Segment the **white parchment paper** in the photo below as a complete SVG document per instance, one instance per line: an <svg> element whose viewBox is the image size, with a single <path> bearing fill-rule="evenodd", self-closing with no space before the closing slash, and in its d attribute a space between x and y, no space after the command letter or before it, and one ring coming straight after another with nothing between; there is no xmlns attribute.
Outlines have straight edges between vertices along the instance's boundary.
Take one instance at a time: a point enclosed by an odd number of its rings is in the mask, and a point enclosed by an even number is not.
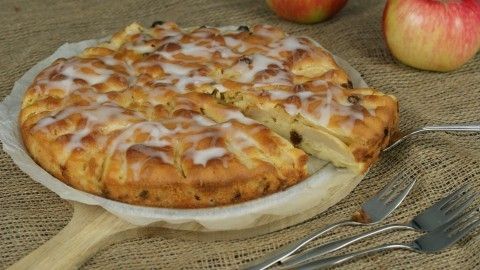
<svg viewBox="0 0 480 270"><path fill-rule="evenodd" d="M201 209L172 209L137 206L114 201L74 189L55 178L34 162L28 154L22 141L17 120L23 96L26 90L38 73L59 57L71 57L80 53L86 48L96 44L101 40L87 40L76 43L67 43L58 48L52 55L38 63L25 73L15 84L11 92L0 104L0 139L3 144L4 151L10 155L15 164L35 181L43 185L64 199L92 205L98 205L117 216L135 225L164 224L178 224L197 223L203 231L218 231L243 229L257 226L261 219L273 221L300 213L309 209L323 205L325 209L338 202L356 186L362 177L354 174L346 169L337 168L332 165L313 159L309 165L311 170L315 172L306 180L284 191L254 200L230 206ZM349 74L355 87L367 87L366 83L362 79L359 73L352 68L345 60L335 56L337 63L345 69ZM12 179L3 179L0 181L12 181Z"/></svg>

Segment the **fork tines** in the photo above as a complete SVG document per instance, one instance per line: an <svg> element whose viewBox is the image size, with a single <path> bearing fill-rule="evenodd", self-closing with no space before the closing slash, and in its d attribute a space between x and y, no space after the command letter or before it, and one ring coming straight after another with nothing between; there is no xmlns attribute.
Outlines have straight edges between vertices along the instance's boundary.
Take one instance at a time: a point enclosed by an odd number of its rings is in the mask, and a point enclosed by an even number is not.
<svg viewBox="0 0 480 270"><path fill-rule="evenodd" d="M419 250L425 252L437 252L449 247L468 234L480 226L480 213L477 205L477 208L473 208L459 215L448 222L438 227L432 231L418 238L414 241Z"/></svg>
<svg viewBox="0 0 480 270"><path fill-rule="evenodd" d="M462 198L460 198L454 202L444 208L445 209L447 214L454 214L457 212L461 212L468 208L468 205L471 205L474 201L477 196L474 194L469 190L463 194Z"/></svg>
<svg viewBox="0 0 480 270"><path fill-rule="evenodd" d="M411 181L406 181L405 179L408 175L404 172L397 174L394 179L381 190L376 195L382 199L382 201L388 202L393 199L396 195L404 190L405 183L410 185Z"/></svg>
<svg viewBox="0 0 480 270"><path fill-rule="evenodd" d="M396 176L396 179L394 180L381 191L381 199L384 203L389 204L400 204L412 188L416 181L403 172Z"/></svg>
<svg viewBox="0 0 480 270"><path fill-rule="evenodd" d="M468 211L464 214L454 219L445 225L446 226L445 231L447 231L450 237L457 239L462 238L474 229L480 226L480 208L473 208Z"/></svg>
<svg viewBox="0 0 480 270"><path fill-rule="evenodd" d="M439 201L439 204L442 204L441 208L439 208L443 210L444 208L449 206L452 201L456 201L458 197L470 192L471 191L471 187L467 184L466 184L464 185L451 194Z"/></svg>

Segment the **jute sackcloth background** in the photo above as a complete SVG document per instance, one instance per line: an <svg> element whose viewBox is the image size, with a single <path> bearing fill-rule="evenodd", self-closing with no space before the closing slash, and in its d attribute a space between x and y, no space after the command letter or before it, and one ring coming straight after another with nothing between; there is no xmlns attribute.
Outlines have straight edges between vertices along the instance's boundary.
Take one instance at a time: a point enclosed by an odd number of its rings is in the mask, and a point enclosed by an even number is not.
<svg viewBox="0 0 480 270"><path fill-rule="evenodd" d="M419 71L400 64L393 59L384 45L381 29L381 17L385 1L350 1L342 12L328 22L315 25L299 25L280 20L268 9L263 1L248 0L240 1L178 0L158 1L150 0L84 1L35 1L1 0L0 6L0 98L4 98L22 74L65 42L74 42L107 36L134 21L149 25L156 20L174 20L183 27L205 25L215 26L266 23L280 26L293 34L311 36L329 50L347 60L361 73L368 84L398 97L401 105L401 129L433 124L471 122L480 122L480 53L456 72L438 73ZM351 195L327 211L308 221L281 231L249 239L222 241L202 241L158 235L150 238L139 238L108 246L83 265L83 269L116 269L149 268L179 269L236 268L246 261L260 256L307 233L314 229L347 217L364 201L371 196L398 173L404 171L419 181L404 203L386 222L405 222L435 201L464 183L469 183L480 193L480 134L435 133L422 135L411 139L393 152L385 154ZM0 151L0 268L5 268L38 247L59 232L68 222L72 214L70 205L42 186L33 181L16 167L5 153ZM408 269L412 268L435 269L480 269L480 233L478 229L475 233L447 251L436 255L422 255L404 251L398 251L368 257L340 267L344 269ZM381 235L352 247L347 251L379 244L415 239L417 233L395 233ZM363 228L342 228L313 243L319 243L360 232Z"/></svg>

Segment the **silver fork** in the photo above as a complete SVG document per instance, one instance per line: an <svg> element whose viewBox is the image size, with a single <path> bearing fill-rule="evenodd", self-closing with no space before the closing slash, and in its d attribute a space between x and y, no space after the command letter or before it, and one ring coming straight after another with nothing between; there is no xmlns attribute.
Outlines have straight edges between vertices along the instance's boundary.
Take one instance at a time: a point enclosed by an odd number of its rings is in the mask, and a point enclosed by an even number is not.
<svg viewBox="0 0 480 270"><path fill-rule="evenodd" d="M289 268L309 260L317 258L321 256L352 244L371 236L384 232L395 230L414 230L428 232L448 222L463 212L473 203L475 196L468 185L464 185L456 191L447 196L419 214L406 224L394 224L386 225L381 227L358 235L329 243L318 247L312 248L300 254L291 256L285 259L282 264L282 268Z"/></svg>
<svg viewBox="0 0 480 270"><path fill-rule="evenodd" d="M350 219L338 222L317 230L298 240L281 247L265 257L261 258L249 263L241 268L244 269L259 270L268 268L277 262L281 261L311 241L333 229L341 226L350 225L363 225L374 224L380 222L396 209L408 194L414 185L415 183L415 179L408 179L412 181L406 184L399 180L403 174L400 174L373 197L363 204L360 209L355 212Z"/></svg>
<svg viewBox="0 0 480 270"><path fill-rule="evenodd" d="M421 253L431 253L440 251L447 248L480 226L480 209L472 209L459 216L447 223L424 235L409 243L389 244L382 245L372 248L344 255L336 256L323 259L301 265L294 269L307 270L320 269L333 266L371 254L383 251L397 249L404 249Z"/></svg>
<svg viewBox="0 0 480 270"><path fill-rule="evenodd" d="M475 124L461 124L443 125L427 126L406 131L407 132L399 132L393 142L387 147L383 151L385 152L390 150L408 138L415 134L426 132L437 131L446 131L469 132L480 132L480 123Z"/></svg>

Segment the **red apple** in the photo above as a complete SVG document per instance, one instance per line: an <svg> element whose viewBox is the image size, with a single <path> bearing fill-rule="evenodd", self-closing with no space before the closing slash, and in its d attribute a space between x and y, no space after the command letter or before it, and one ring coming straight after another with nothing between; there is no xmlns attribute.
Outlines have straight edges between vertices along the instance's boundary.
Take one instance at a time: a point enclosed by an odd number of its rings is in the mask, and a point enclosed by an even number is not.
<svg viewBox="0 0 480 270"><path fill-rule="evenodd" d="M480 48L480 0L388 0L383 13L383 30L386 43L393 56L405 64L420 69L436 71L448 71L457 69L473 57Z"/></svg>
<svg viewBox="0 0 480 270"><path fill-rule="evenodd" d="M323 21L331 17L340 11L346 4L347 0L266 0L267 3L272 10L279 16L287 20L296 22L309 24Z"/></svg>

